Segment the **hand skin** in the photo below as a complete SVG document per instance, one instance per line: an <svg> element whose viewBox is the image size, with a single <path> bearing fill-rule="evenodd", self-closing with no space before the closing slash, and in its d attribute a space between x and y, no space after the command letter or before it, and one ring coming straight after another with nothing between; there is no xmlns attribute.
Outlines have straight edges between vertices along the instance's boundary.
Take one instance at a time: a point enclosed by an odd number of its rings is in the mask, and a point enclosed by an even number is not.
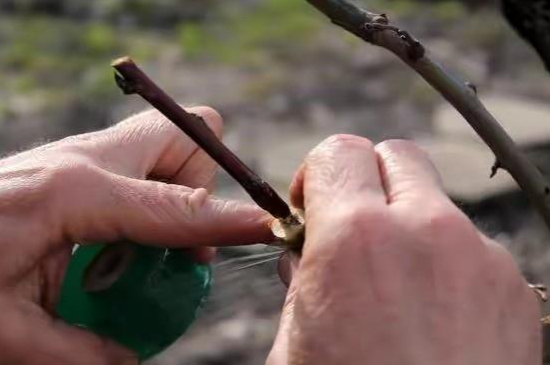
<svg viewBox="0 0 550 365"><path fill-rule="evenodd" d="M506 364L537 365L541 363L540 312L536 296L528 287L509 253L479 232L443 192L438 174L424 153L411 142L389 141L376 146L361 137L342 135L329 138L312 151L301 167L291 187L292 204L305 209L307 221L306 240L301 261L293 266L293 274L276 341L268 360L267 365L347 364L406 365L446 364L451 365L499 365Z"/></svg>
<svg viewBox="0 0 550 365"><path fill-rule="evenodd" d="M261 242L272 238L268 226L271 218L258 207L214 199L206 191L212 185L215 163L180 131L156 112L150 111L133 117L106 130L68 138L0 161L0 365L89 365L138 364L133 354L113 343L80 329L68 326L52 315L74 242L111 242L124 237L144 244L193 249L198 261L209 261L214 252L207 246ZM222 123L220 116L210 108L201 107L189 110L201 115L217 135L221 135ZM145 178L170 182L151 181Z"/></svg>

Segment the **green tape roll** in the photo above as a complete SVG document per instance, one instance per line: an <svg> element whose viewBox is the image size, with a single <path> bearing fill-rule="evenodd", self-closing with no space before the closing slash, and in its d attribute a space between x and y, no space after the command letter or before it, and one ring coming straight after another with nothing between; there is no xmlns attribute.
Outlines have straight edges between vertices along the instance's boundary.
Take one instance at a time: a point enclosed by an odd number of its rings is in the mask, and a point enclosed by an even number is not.
<svg viewBox="0 0 550 365"><path fill-rule="evenodd" d="M78 247L73 256L66 274L57 308L58 315L69 323L85 328L99 335L107 337L135 351L142 361L160 352L177 340L194 321L210 290L212 279L211 267L197 264L183 251L153 248L121 242L107 245L100 244Z"/></svg>

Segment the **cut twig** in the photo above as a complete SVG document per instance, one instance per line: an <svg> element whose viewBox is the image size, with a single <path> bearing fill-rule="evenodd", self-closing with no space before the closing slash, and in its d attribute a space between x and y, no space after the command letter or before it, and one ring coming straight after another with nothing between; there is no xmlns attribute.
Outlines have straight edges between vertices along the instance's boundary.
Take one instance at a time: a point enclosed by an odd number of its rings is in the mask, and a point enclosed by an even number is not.
<svg viewBox="0 0 550 365"><path fill-rule="evenodd" d="M112 66L117 70L116 79L117 85L127 94L138 94L163 114L185 133L206 152L245 189L253 200L262 208L281 220L294 221L289 207L270 185L264 181L248 167L230 150L218 139L200 116L187 112L159 87L127 56L113 61Z"/></svg>
<svg viewBox="0 0 550 365"><path fill-rule="evenodd" d="M541 284L529 284L530 288L535 291L539 298L542 302L547 302L549 299L548 293L548 289L545 285Z"/></svg>
<svg viewBox="0 0 550 365"><path fill-rule="evenodd" d="M494 153L499 163L499 167L508 171L537 208L550 229L550 186L537 168L532 164L498 122L484 106L469 85L460 82L440 66L430 59L421 43L413 37L409 33L389 24L388 16L381 14L375 14L361 9L345 0L306 0L312 5L322 12L334 23L340 26L364 40L375 45L380 46L394 53L421 76L457 109Z"/></svg>

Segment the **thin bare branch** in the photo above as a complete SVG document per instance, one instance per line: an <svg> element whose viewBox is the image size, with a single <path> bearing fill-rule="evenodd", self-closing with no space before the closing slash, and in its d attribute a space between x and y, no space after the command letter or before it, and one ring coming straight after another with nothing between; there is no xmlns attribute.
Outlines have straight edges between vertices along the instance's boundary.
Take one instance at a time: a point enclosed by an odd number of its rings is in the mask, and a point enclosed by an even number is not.
<svg viewBox="0 0 550 365"><path fill-rule="evenodd" d="M550 187L542 174L527 158L490 112L486 109L477 96L470 83L460 83L442 67L433 61L427 54L422 44L407 32L400 29L390 24L388 18L385 14L375 14L361 9L346 0L306 0L312 5L322 12L334 23L342 27L367 42L384 48L392 52L419 74L458 110L466 120L494 153L498 162L498 167L508 171L537 208L550 229Z"/></svg>
<svg viewBox="0 0 550 365"><path fill-rule="evenodd" d="M117 70L116 79L117 84L125 94L138 94L163 114L185 133L206 152L240 184L257 204L277 218L284 220L291 220L292 215L288 206L272 187L258 176L218 139L200 116L187 112L159 87L127 56L113 61L112 66Z"/></svg>

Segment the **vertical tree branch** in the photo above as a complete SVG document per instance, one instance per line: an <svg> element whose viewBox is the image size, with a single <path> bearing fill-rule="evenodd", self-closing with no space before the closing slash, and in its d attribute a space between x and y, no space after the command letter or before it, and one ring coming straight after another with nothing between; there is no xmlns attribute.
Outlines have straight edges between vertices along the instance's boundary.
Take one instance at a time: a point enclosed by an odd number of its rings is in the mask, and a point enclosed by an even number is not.
<svg viewBox="0 0 550 365"><path fill-rule="evenodd" d="M430 59L421 43L414 38L409 33L389 24L388 18L383 14L376 14L360 9L346 0L306 0L312 5L322 12L334 23L342 27L367 42L387 49L396 55L420 75L459 111L466 120L494 153L497 159L497 166L508 171L537 208L550 229L550 187L541 173L520 150L513 140L506 132L491 113L485 108L470 85L459 82L439 65Z"/></svg>

